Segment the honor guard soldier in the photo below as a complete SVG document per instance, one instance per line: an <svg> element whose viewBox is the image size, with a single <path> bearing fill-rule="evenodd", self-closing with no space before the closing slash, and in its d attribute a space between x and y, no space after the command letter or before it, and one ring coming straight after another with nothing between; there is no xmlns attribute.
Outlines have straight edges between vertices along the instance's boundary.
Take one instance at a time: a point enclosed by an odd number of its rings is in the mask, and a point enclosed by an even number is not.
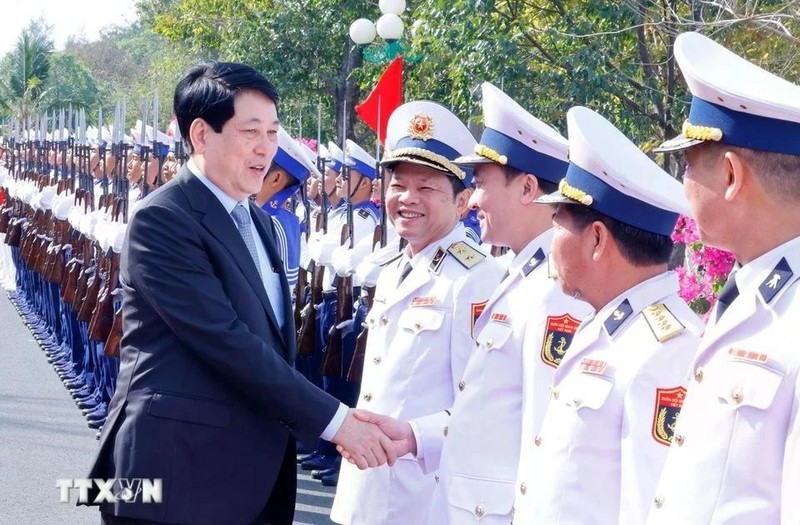
<svg viewBox="0 0 800 525"><path fill-rule="evenodd" d="M477 346L462 376L458 378L456 398L448 419L436 437L442 440L441 463L429 453L422 464L427 469L440 471L427 524L434 525L479 523L488 524L508 524L511 518L521 443L523 412L527 429L524 440L530 443L541 421L555 370L567 349L578 324L589 312L588 305L564 294L557 283L549 278L548 265L554 207L540 206L534 200L556 190L567 169L567 140L551 127L532 116L507 95L491 84L485 82L482 87L485 128L474 154L457 159L456 164L473 169L474 192L469 203L476 212L483 240L495 246L509 247L515 255L502 282L493 293L475 326Z"/></svg>
<svg viewBox="0 0 800 525"><path fill-rule="evenodd" d="M681 136L660 146L662 151L684 150L686 165L683 185L704 243L734 252L737 262L713 310L689 374L688 393L655 497L651 501L648 524L694 523L736 525L800 523L800 431L798 374L800 358L796 343L800 316L800 165L800 88L750 63L698 33L684 33L675 40L675 57L694 98Z"/></svg>
<svg viewBox="0 0 800 525"><path fill-rule="evenodd" d="M365 237L371 237L378 220L378 208L369 200L372 190L372 182L376 176L376 160L354 142L347 139L344 161L335 180L336 194L343 198L342 204L327 217L327 232L309 239L309 254L316 263L325 266L322 303L318 311L318 342L320 351L327 354L322 362L324 390L348 406L355 406L359 385L347 380L346 376L355 346L355 335L352 320L352 300L350 305L338 305L336 273L332 265L333 253L342 246L356 245ZM318 444L317 457L306 458L301 464L303 469L309 470L326 485L333 486L337 482L340 457L333 446L327 442ZM349 298L358 297L361 289L357 282L349 292ZM337 148L332 143L329 149L336 162ZM335 348L330 348L332 337L338 338ZM326 361L336 359L337 365L326 365ZM345 308L349 315L341 316ZM347 322L341 317L347 317Z"/></svg>
<svg viewBox="0 0 800 525"><path fill-rule="evenodd" d="M278 149L272 165L264 179L261 190L255 197L256 203L271 216L275 226L277 248L285 269L289 287L294 287L297 282L300 257L300 247L301 227L299 218L285 207L286 203L298 190L312 172L318 176L320 175L314 163L305 153L301 146L280 126L278 132Z"/></svg>
<svg viewBox="0 0 800 525"><path fill-rule="evenodd" d="M374 304L366 319L369 329L358 408L415 424L414 448L417 458L411 453L399 458L393 467L359 471L345 462L331 515L333 521L348 525L425 523L435 483L434 473L423 465L426 457L438 458L442 432L469 357L475 349L474 328L480 312L501 278L502 270L470 241L459 219L468 205L464 170L453 162L456 158L472 152L476 142L464 124L442 105L427 101L405 103L393 112L388 122L387 153L381 163L387 168L386 210L399 235L408 242L404 250L384 266L377 283Z"/></svg>
<svg viewBox="0 0 800 525"><path fill-rule="evenodd" d="M559 183L559 192L539 199L543 203L559 205L553 219L555 227L551 250L563 292L589 303L594 311L581 325L555 374L549 402L540 432L521 446L533 451L521 469L514 516L515 523L580 524L641 524L645 520L686 389L686 373L697 346L703 323L678 295L678 277L666 269L673 245L670 236L680 213L688 214L688 207L679 182L663 171L609 122L586 107L574 107L567 113L570 161L566 177Z"/></svg>

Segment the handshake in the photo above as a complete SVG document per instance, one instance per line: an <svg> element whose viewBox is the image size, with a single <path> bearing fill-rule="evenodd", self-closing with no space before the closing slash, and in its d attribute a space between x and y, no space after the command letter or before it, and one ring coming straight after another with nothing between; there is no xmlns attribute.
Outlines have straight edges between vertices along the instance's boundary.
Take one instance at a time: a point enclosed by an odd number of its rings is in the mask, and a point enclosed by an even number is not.
<svg viewBox="0 0 800 525"><path fill-rule="evenodd" d="M362 470L377 467L384 464L393 465L397 458L409 453L416 454L417 450L415 437L409 423L396 420L390 417L363 410L350 409L341 427L332 440L342 457Z"/></svg>

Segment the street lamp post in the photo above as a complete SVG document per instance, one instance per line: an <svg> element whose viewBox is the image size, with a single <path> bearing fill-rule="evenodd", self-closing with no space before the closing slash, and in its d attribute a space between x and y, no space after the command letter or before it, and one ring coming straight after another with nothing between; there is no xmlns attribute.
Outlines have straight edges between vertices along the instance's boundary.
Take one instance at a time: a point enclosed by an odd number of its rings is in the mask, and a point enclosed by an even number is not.
<svg viewBox="0 0 800 525"><path fill-rule="evenodd" d="M403 45L402 40L405 26L401 16L406 8L406 0L380 0L379 7L382 15L375 24L367 18L358 19L351 24L349 30L350 37L356 45L363 46L362 55L365 61L375 64L379 64L391 61L396 57L402 55L407 62L414 63L419 61L422 57L406 55L407 47ZM373 43L377 34L384 42L383 44Z"/></svg>

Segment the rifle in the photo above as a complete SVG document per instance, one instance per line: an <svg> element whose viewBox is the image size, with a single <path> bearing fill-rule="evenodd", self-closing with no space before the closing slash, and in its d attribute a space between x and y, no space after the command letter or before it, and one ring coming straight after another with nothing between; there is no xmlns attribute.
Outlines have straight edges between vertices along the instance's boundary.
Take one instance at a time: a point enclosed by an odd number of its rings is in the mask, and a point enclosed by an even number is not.
<svg viewBox="0 0 800 525"><path fill-rule="evenodd" d="M98 296L96 306L93 313L89 327L89 336L92 340L103 342L107 340L111 331L115 314L112 293L118 286L119 268L119 255L109 248L105 256L106 267L104 285Z"/></svg>
<svg viewBox="0 0 800 525"><path fill-rule="evenodd" d="M361 382L366 352L366 346L368 335L368 328L365 323L360 327L354 327L355 330L361 328L356 339L354 355L347 373L347 380L354 382ZM377 224L373 233L373 247L378 244L385 243L385 232L382 224ZM375 286L365 287L366 292L366 306L368 311L372 308L374 300L375 290Z"/></svg>
<svg viewBox="0 0 800 525"><path fill-rule="evenodd" d="M298 269L298 275L294 293L295 297L294 312L295 327L301 327L302 319L302 311L307 301L306 293L308 273L304 267L300 266ZM307 243L310 233L309 231L310 227L309 221L310 213L308 208L309 204L306 192L305 184L303 183L300 188L301 200L304 205L305 222L306 226L305 236Z"/></svg>
<svg viewBox="0 0 800 525"><path fill-rule="evenodd" d="M343 360L343 328L348 321L352 321L353 313L353 291L351 275L343 276L337 275L334 280L334 285L336 289L337 306L336 321L329 331L325 356L322 363L322 376L346 377ZM349 248L353 250L353 215L351 175L345 157L342 169L342 178L347 182L347 222L342 227L340 238L340 247L349 241ZM344 126L342 137L346 137L346 114L343 122ZM344 138L342 152L347 151Z"/></svg>
<svg viewBox="0 0 800 525"><path fill-rule="evenodd" d="M323 297L324 275L324 266L316 264L312 259L305 273L311 275L307 300L300 314L300 321L297 332L297 342L298 356L305 357L313 356L316 350L316 335L317 329L316 306L322 303ZM325 159L318 154L317 159L317 166L322 174L322 212L316 217L315 226L315 232L321 230L327 233L327 194L325 190ZM306 201L307 228L306 235L308 240L310 232L310 209ZM318 129L318 152L321 147ZM299 274L297 282L301 282Z"/></svg>
<svg viewBox="0 0 800 525"><path fill-rule="evenodd" d="M352 307L353 303L352 286L352 276L342 276L337 275L334 280L334 285L336 289L337 304L336 321L329 331L325 356L322 363L322 374L326 376L344 377L343 365L343 343L342 324L352 319ZM341 242L342 246L351 237L349 225L342 225Z"/></svg>
<svg viewBox="0 0 800 525"><path fill-rule="evenodd" d="M120 358L120 345L123 332L122 327L122 308L119 308L114 315L113 322L107 338L104 349L104 356Z"/></svg>
<svg viewBox="0 0 800 525"><path fill-rule="evenodd" d="M309 265L308 271L312 276L307 300L301 313L301 319L298 331L297 342L298 356L308 357L313 355L316 349L316 311L315 306L320 304L323 298L322 294L324 279L324 265L318 265L312 260ZM321 225L322 214L317 217L317 231Z"/></svg>

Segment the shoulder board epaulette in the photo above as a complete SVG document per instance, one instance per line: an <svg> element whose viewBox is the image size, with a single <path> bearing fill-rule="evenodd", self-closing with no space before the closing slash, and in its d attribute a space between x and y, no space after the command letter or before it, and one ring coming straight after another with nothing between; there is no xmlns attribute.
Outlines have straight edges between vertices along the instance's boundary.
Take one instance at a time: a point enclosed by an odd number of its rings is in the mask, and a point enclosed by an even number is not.
<svg viewBox="0 0 800 525"><path fill-rule="evenodd" d="M462 265L466 268L470 269L482 261L487 256L463 241L458 241L450 246L447 251L450 254Z"/></svg>
<svg viewBox="0 0 800 525"><path fill-rule="evenodd" d="M664 342L676 336L685 330L685 326L679 321L663 303L656 303L647 307L643 311L643 315L655 337L660 342Z"/></svg>

